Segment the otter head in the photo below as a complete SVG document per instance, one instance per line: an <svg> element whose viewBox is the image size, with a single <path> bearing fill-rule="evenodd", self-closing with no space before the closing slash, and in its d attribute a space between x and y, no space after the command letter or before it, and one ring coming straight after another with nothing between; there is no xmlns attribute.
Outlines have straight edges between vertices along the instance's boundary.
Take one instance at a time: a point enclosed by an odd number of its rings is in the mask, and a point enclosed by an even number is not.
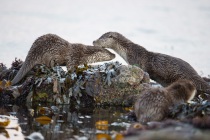
<svg viewBox="0 0 210 140"><path fill-rule="evenodd" d="M109 61L115 58L115 54L112 53L106 49L99 46L88 46L86 49L84 56L85 55L86 55L85 60L82 61L87 61L87 63L92 63L104 61Z"/></svg>
<svg viewBox="0 0 210 140"><path fill-rule="evenodd" d="M120 38L122 35L116 32L108 32L104 34L100 37L100 38L94 41L93 40L93 45L95 46L99 46L105 48L112 48L112 49L116 46L117 46L118 43L116 39Z"/></svg>
<svg viewBox="0 0 210 140"><path fill-rule="evenodd" d="M195 86L192 81L186 80L180 80L180 84L184 87L185 87L185 92L186 90L185 95L186 93L186 98L185 98L187 102L190 102L195 96L197 91Z"/></svg>
<svg viewBox="0 0 210 140"><path fill-rule="evenodd" d="M189 102L194 98L196 93L196 89L194 85L191 81L184 79L180 79L173 83L169 86L167 88L169 92L172 96L172 101L173 99L177 101L182 100L185 102Z"/></svg>
<svg viewBox="0 0 210 140"><path fill-rule="evenodd" d="M102 48L96 52L95 53L96 56L99 56L95 58L97 59L96 60L100 62L101 61L109 61L115 58L115 54L114 54L107 50L103 48Z"/></svg>

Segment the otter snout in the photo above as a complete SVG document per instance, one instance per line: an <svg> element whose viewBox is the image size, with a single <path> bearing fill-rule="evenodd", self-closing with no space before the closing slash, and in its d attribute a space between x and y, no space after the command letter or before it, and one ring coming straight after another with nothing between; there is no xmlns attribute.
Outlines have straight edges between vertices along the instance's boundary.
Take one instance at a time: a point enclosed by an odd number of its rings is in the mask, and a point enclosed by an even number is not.
<svg viewBox="0 0 210 140"><path fill-rule="evenodd" d="M93 43L94 46L100 46L97 40L94 40Z"/></svg>
<svg viewBox="0 0 210 140"><path fill-rule="evenodd" d="M93 45L95 45L96 41L93 41Z"/></svg>
<svg viewBox="0 0 210 140"><path fill-rule="evenodd" d="M93 40L93 45L98 47L105 48L101 43L101 41L99 40L95 40L94 42Z"/></svg>

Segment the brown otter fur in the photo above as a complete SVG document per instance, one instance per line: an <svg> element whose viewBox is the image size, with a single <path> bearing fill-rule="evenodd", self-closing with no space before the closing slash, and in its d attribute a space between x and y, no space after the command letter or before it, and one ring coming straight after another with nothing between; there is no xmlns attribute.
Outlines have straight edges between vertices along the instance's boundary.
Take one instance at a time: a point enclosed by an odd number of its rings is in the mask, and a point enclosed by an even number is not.
<svg viewBox="0 0 210 140"><path fill-rule="evenodd" d="M101 46L106 48L110 48L114 50L129 64L133 65L137 65L145 71L148 72L151 78L152 79L164 86L166 86L180 79L187 79L192 81L195 85L198 91L200 91L205 92L210 94L210 86L207 82L202 79L190 64L181 59L167 55L148 51L143 47L139 45L134 43L126 38L122 35L116 32L108 32L104 34L100 37L100 38L93 42L93 44L97 46Z"/></svg>
<svg viewBox="0 0 210 140"><path fill-rule="evenodd" d="M67 65L67 69L69 70L75 66L86 63L92 63L102 61L107 61L112 59L116 56L114 54L103 48L98 47L94 46L89 46L81 44L72 44L58 36L53 34L46 34L36 39L29 51L25 61L15 77L12 81L12 85L13 85L19 82L27 73L29 71L36 65L39 64L44 64L49 67L53 67L57 64L62 65Z"/></svg>
<svg viewBox="0 0 210 140"><path fill-rule="evenodd" d="M193 99L195 95L196 90L192 82L188 80L177 80L179 81L173 83L167 87L165 88L151 88L144 91L142 93L138 98L136 102L135 101L134 110L136 115L139 122L144 123L151 121L160 121L167 117L169 112L169 108L174 106L175 105L187 102Z"/></svg>

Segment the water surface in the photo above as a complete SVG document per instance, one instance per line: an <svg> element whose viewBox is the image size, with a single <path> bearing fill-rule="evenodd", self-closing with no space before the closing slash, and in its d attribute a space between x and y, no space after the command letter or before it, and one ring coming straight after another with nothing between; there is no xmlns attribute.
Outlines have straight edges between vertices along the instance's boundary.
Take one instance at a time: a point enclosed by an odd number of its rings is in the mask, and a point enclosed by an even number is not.
<svg viewBox="0 0 210 140"><path fill-rule="evenodd" d="M133 41L147 48L148 50L163 53L182 58L192 65L200 75L207 76L210 72L209 58L210 48L210 0L178 0L174 1L162 0L113 0L90 0L86 1L82 0L67 0L57 1L47 0L43 1L39 0L34 1L20 0L12 0L8 1L0 1L0 25L1 29L0 34L0 61L4 63L9 67L14 58L17 57L24 60L32 44L37 37L47 33L55 33L71 42L77 42L87 44L92 44L92 41L98 38L104 33L110 31L118 31Z"/></svg>

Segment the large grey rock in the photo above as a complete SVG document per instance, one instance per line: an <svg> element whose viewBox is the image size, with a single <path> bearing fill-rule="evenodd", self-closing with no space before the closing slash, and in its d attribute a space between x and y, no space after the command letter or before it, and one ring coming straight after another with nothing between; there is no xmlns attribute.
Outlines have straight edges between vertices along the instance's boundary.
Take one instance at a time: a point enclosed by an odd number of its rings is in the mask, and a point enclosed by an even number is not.
<svg viewBox="0 0 210 140"><path fill-rule="evenodd" d="M141 69L138 67L134 65L120 65L122 66L118 67L116 71L117 75L113 78L112 79L113 82L118 83L122 83L129 84L131 86L135 85L139 85L142 82L150 82L148 81L143 81L143 79L147 80L149 76Z"/></svg>

